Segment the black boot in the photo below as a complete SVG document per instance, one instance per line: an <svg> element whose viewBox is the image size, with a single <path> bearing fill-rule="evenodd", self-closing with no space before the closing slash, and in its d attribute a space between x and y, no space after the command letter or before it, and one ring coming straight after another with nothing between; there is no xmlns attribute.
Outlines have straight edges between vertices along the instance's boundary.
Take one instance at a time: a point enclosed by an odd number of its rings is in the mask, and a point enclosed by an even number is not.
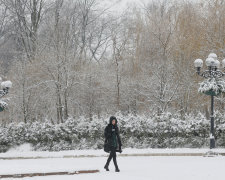
<svg viewBox="0 0 225 180"><path fill-rule="evenodd" d="M115 167L115 172L120 172L120 170L119 170L116 158L115 156L113 159Z"/></svg>
<svg viewBox="0 0 225 180"><path fill-rule="evenodd" d="M119 168L118 167L116 159L114 162L115 166L115 172L120 172Z"/></svg>
<svg viewBox="0 0 225 180"><path fill-rule="evenodd" d="M119 168L117 168L116 167L115 172L120 172Z"/></svg>
<svg viewBox="0 0 225 180"><path fill-rule="evenodd" d="M104 167L105 170L106 168L106 171L109 171L107 163Z"/></svg>

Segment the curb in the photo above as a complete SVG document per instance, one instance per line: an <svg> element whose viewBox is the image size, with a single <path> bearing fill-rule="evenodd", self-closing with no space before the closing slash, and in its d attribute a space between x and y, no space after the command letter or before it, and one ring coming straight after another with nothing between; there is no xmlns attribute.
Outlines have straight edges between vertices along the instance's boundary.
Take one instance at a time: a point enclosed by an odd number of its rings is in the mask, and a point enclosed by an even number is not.
<svg viewBox="0 0 225 180"><path fill-rule="evenodd" d="M40 173L32 173L16 174L0 175L0 179L3 178L21 178L28 177L43 176L61 175L75 175L80 174L95 173L99 172L99 170L78 170L80 171L66 172L56 172Z"/></svg>

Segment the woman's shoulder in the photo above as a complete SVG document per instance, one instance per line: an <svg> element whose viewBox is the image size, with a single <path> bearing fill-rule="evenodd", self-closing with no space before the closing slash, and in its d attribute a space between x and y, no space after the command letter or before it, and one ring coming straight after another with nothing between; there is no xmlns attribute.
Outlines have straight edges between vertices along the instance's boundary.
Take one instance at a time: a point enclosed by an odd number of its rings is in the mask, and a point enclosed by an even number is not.
<svg viewBox="0 0 225 180"><path fill-rule="evenodd" d="M105 128L106 129L110 128L111 126L111 124L107 124Z"/></svg>

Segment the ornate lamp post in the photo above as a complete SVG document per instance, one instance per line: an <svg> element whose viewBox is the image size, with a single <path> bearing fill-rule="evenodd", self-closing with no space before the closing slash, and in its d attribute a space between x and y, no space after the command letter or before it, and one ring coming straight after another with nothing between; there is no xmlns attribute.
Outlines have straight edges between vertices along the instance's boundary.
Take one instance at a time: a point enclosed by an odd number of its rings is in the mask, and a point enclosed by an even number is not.
<svg viewBox="0 0 225 180"><path fill-rule="evenodd" d="M201 59L197 59L194 61L194 65L197 71L197 74L211 81L212 80L216 80L212 82L215 82L222 77L225 76L225 74L223 71L219 70L220 64L219 60L217 59L217 55L214 53L210 53L208 57L205 62L206 65L208 69L204 70L206 71L201 72L201 68L203 67L203 62ZM209 88L207 92L206 90L204 93L211 96L211 114L210 119L211 119L210 138L210 149L216 148L215 147L215 141L214 122L214 96L218 95L222 92L221 91L218 87L215 92L215 89L212 88L212 86L209 86L210 90ZM222 67L225 68L225 58L222 62Z"/></svg>
<svg viewBox="0 0 225 180"><path fill-rule="evenodd" d="M10 81L5 81L1 82L2 91L1 89L0 91L0 98L1 98L6 95L9 91L9 90L12 86L12 82ZM6 108L7 104L7 103L1 100L0 101L0 112L4 110ZM1 77L0 80L1 81L2 81Z"/></svg>

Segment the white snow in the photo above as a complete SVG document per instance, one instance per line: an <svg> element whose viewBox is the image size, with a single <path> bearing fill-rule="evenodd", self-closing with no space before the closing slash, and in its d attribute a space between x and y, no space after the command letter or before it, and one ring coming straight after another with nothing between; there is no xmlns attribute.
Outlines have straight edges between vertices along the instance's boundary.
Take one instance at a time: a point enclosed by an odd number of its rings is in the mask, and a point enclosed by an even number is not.
<svg viewBox="0 0 225 180"><path fill-rule="evenodd" d="M33 149L31 144L27 143L20 145L16 147L11 148L6 152L9 154L18 153L23 152L28 153L26 152L31 152Z"/></svg>
<svg viewBox="0 0 225 180"><path fill-rule="evenodd" d="M214 139L214 138L213 134L210 134L210 139Z"/></svg>
<svg viewBox="0 0 225 180"><path fill-rule="evenodd" d="M203 93L204 93L211 90L215 92L216 94L216 95L222 92L223 94L225 91L225 81L221 78L211 78L204 80L204 81L200 83L199 82L200 86L198 90L198 92Z"/></svg>
<svg viewBox="0 0 225 180"><path fill-rule="evenodd" d="M34 173L41 173L65 171L70 172L81 170L100 170L100 173L56 176L36 177L31 177L23 178L23 180L70 180L74 179L81 180L91 180L89 179L98 180L127 180L125 179L134 180L209 180L213 179L218 180L224 180L225 176L223 172L225 165L225 157L223 156L210 157L196 156L164 156L169 154L190 153L204 153L209 152L209 149L190 149L186 148L176 149L136 149L128 148L124 149L122 155L137 155L135 156L122 156L117 152L118 157L117 160L121 172L116 174L113 162L110 163L110 172L106 172L103 168L107 159L108 153L106 153L102 150L78 150L54 152L41 152L29 151L33 148L28 144L23 145L12 149L6 153L0 153L0 175L11 174ZM38 159L1 159L8 157L22 157L26 158L29 157ZM211 151L216 152L225 153L225 149L214 149ZM143 155L152 154L153 156L137 156L138 154ZM162 156L155 156L153 154L161 154ZM78 158L71 158L74 156L81 156ZM86 156L97 156L95 157L84 157Z"/></svg>
<svg viewBox="0 0 225 180"><path fill-rule="evenodd" d="M4 101L0 100L0 107L5 108L9 105Z"/></svg>
<svg viewBox="0 0 225 180"><path fill-rule="evenodd" d="M118 157L117 161L121 172L116 173L113 163L111 162L109 167L110 171L108 172L104 171L103 167L106 161L107 157L83 158L44 159L26 160L1 160L0 165L0 174L24 173L45 172L67 171L97 169L101 171L99 173L91 174L85 174L61 176L32 177L23 178L23 180L75 180L91 180L89 179L98 180L128 180L184 180L224 180L225 176L223 172L224 172L225 162L225 157L178 157L156 157L153 156L149 157Z"/></svg>
<svg viewBox="0 0 225 180"><path fill-rule="evenodd" d="M4 153L0 153L0 159L3 158L53 158L74 157L86 157L90 156L99 157L105 156L109 155L102 150L79 150L61 151L57 152L41 151L29 151L32 149L29 144L25 144L14 149L10 149L8 152ZM191 149L187 148L165 149L149 149L151 148L145 149L125 148L121 154L118 153L118 156L123 155L135 155L156 154L160 154L164 155L173 154L198 153L202 153L202 154L206 153L210 150L206 148L204 149ZM212 151L219 153L225 153L225 149L215 149Z"/></svg>

